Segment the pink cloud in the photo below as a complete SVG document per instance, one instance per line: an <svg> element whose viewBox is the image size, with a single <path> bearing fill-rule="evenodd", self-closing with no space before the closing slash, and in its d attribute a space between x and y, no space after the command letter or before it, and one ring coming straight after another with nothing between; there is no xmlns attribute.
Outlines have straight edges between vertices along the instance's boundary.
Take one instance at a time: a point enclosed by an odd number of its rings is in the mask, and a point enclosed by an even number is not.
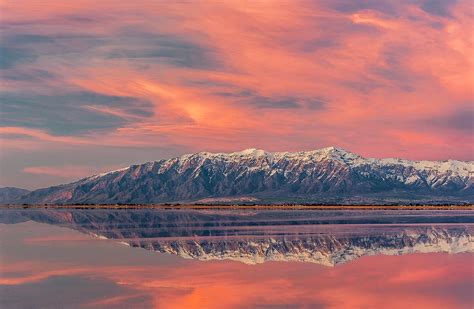
<svg viewBox="0 0 474 309"><path fill-rule="evenodd" d="M27 167L23 169L23 172L29 174L38 175L51 176L70 179L79 178L90 176L105 170L102 168L98 168L93 166L77 165L64 165L60 166L39 166ZM105 171L114 169L111 167L107 167Z"/></svg>

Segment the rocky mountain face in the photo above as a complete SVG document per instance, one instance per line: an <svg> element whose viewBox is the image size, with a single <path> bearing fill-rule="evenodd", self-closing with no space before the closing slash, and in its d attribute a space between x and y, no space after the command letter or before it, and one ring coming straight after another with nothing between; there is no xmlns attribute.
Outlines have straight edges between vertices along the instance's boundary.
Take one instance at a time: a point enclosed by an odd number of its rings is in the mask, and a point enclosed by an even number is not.
<svg viewBox="0 0 474 309"><path fill-rule="evenodd" d="M5 204L14 203L18 202L21 197L29 193L30 192L29 190L13 187L2 187L4 188L0 188L0 204Z"/></svg>
<svg viewBox="0 0 474 309"><path fill-rule="evenodd" d="M162 210L97 210L6 209L0 211L0 223L17 223L30 220L67 227L104 239L112 239L131 246L180 256L184 258L203 260L232 260L250 264L256 264L271 261L290 261L309 262L329 266L333 266L347 262L366 255L397 255L413 253L444 252L449 253L474 252L474 215L469 211L432 211L428 212L412 211L395 212L391 211L277 211L184 211Z"/></svg>
<svg viewBox="0 0 474 309"><path fill-rule="evenodd" d="M254 149L233 153L198 153L165 160L155 161L85 178L73 183L33 191L22 198L21 203L71 204L76 203L136 203L195 202L202 199L247 200L269 202L291 202L378 203L382 202L420 200L431 202L474 202L474 162L450 161L412 161L397 159L375 159L365 158L338 148L330 147L314 151L290 153L286 152L272 153Z"/></svg>

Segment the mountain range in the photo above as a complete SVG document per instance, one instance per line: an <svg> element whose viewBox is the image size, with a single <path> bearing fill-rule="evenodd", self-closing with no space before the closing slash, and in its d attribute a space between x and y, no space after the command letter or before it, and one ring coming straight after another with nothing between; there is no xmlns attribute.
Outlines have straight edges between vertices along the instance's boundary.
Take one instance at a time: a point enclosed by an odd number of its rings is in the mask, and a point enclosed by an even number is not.
<svg viewBox="0 0 474 309"><path fill-rule="evenodd" d="M474 161L412 161L400 159L380 159L366 158L336 147L328 147L319 150L300 152L267 152L262 150L252 149L231 153L215 153L203 152L185 155L170 159L154 161L88 177L75 182L27 192L16 191L7 196L0 190L0 202L14 204L76 204L80 203L105 204L126 203L130 204L179 203L311 203L358 204L397 203L417 202L424 203L474 203Z"/></svg>

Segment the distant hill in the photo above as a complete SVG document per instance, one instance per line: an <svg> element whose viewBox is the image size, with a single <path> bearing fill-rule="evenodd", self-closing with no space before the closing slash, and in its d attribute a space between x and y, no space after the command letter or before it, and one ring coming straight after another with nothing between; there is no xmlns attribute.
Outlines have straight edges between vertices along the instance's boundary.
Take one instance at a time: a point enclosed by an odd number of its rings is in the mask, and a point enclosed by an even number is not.
<svg viewBox="0 0 474 309"><path fill-rule="evenodd" d="M474 203L474 163L454 160L440 161L412 161L400 159L379 159L365 158L339 148L329 147L313 151L301 152L280 152L274 153L253 149L232 153L212 153L204 152L186 155L172 159L155 161L85 178L72 183L36 190L21 197L17 202L22 203L72 204L77 203L138 203L143 204L173 202L195 202L203 199L228 202L237 201L257 201L254 203L280 203L284 202L313 203L363 204L420 202L427 203Z"/></svg>
<svg viewBox="0 0 474 309"><path fill-rule="evenodd" d="M29 190L13 187L2 187L4 188L0 188L0 204L5 204L14 203L18 202L18 199L24 195L25 195L30 192Z"/></svg>

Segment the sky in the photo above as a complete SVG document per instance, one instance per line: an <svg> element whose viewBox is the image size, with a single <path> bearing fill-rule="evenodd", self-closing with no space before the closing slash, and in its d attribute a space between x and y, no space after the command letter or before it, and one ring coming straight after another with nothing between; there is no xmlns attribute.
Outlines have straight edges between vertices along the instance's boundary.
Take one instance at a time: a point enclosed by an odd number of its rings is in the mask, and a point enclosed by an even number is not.
<svg viewBox="0 0 474 309"><path fill-rule="evenodd" d="M107 1L78 0L69 1L1 0L0 8L0 186L15 186L32 189L71 181L93 174L134 164L200 151L224 152L255 148L271 151L302 151L334 146L368 157L397 157L419 160L474 160L473 120L474 116L474 4L471 0L348 1L332 0L310 1Z"/></svg>

